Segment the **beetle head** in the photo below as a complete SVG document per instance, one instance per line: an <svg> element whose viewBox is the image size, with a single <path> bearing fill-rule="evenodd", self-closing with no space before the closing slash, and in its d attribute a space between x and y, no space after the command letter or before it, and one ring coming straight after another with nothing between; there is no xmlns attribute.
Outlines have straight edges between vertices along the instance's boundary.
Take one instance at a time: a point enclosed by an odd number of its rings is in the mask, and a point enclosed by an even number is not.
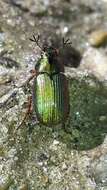
<svg viewBox="0 0 107 190"><path fill-rule="evenodd" d="M40 36L39 34L36 38L34 34L30 40L33 42L35 42L40 49L41 51L41 57L40 59L35 66L35 70L39 71L40 72L59 72L57 73L62 72L64 72L64 65L60 59L60 51L63 46L63 48L67 45L71 44L72 43L68 40L70 39L64 40L64 39L63 37L62 43L62 47L60 48L56 48L55 45L49 45L45 42L43 45L43 47L41 47L39 43L40 37Z"/></svg>

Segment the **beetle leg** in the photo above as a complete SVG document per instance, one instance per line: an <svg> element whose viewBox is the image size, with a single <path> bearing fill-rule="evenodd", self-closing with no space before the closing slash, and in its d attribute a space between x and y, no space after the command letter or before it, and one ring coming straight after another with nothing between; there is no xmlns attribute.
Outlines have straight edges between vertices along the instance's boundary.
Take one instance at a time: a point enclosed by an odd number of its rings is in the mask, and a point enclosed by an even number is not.
<svg viewBox="0 0 107 190"><path fill-rule="evenodd" d="M18 127L17 126L16 131L23 125L28 115L32 113L32 96L29 96L28 99L28 108L22 121Z"/></svg>
<svg viewBox="0 0 107 190"><path fill-rule="evenodd" d="M31 75L26 82L27 83L29 83L36 75L37 77L37 73L36 70L32 69L34 70L30 70Z"/></svg>
<svg viewBox="0 0 107 190"><path fill-rule="evenodd" d="M31 75L26 82L27 83L29 83L36 75L37 77L37 73L36 70L30 70Z"/></svg>
<svg viewBox="0 0 107 190"><path fill-rule="evenodd" d="M22 84L17 88L20 88L28 84L33 78L37 76L37 74L36 70L30 70L31 76Z"/></svg>

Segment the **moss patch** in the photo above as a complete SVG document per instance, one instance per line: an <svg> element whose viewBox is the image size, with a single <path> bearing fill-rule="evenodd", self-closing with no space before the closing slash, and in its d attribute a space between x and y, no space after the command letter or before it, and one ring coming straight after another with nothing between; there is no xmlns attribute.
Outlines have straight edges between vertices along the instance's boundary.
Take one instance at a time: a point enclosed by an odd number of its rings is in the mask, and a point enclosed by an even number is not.
<svg viewBox="0 0 107 190"><path fill-rule="evenodd" d="M66 129L68 128L72 136L72 139L73 147L81 150L86 149L90 149L95 147L102 143L106 133L107 133L107 91L106 87L102 86L104 85L98 81L94 78L93 78L87 77L89 78L84 78L79 81L79 80L72 79L70 82L70 115L68 123L66 127Z"/></svg>

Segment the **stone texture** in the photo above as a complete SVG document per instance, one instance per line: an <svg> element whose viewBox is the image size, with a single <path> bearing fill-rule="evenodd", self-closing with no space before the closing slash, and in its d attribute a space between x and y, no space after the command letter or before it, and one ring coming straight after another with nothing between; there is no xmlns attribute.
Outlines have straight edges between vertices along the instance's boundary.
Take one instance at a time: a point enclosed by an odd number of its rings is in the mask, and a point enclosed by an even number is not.
<svg viewBox="0 0 107 190"><path fill-rule="evenodd" d="M64 61L66 66L77 67L80 63L82 57L82 53L89 47L88 40L88 36L91 31L101 28L106 28L107 6L107 2L103 0L97 1L93 0L69 1L63 1L58 0L52 1L33 1L8 0L4 1L0 1L0 190L7 190L23 189L52 190L102 190L107 188L106 177L107 143L106 139L107 129L107 105L107 97L106 86L102 75L96 75L97 72L94 72L95 77L89 76L89 72L84 66L83 70L79 68L76 69L66 68L66 75L68 76L70 84L70 98L71 110L70 117L66 126L67 132L60 126L55 128L54 131L50 128L36 124L36 116L34 112L30 118L26 120L25 124L14 134L16 128L20 123L23 118L26 111L28 97L32 92L32 83L23 86L30 76L29 71L34 68L35 63L40 57L40 50L33 44L29 40L33 33L41 32L41 44L46 40L50 41L50 37L57 39L55 43L57 47L61 46L61 36L70 37L72 41L72 48L70 47L64 51ZM99 50L91 49L88 60L96 59L92 53L97 51L98 57L96 61L100 64L99 61L105 63L105 59L106 46ZM98 68L102 68L101 64ZM104 63L104 70L106 67ZM95 76L99 77L98 80ZM81 64L84 59L84 55Z"/></svg>

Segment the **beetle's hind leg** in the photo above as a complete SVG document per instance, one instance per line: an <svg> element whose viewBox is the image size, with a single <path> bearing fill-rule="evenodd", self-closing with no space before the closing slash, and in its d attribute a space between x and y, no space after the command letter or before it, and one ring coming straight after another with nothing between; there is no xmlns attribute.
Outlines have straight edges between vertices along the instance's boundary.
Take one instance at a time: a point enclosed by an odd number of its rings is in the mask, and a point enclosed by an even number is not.
<svg viewBox="0 0 107 190"><path fill-rule="evenodd" d="M32 112L33 108L32 107L32 96L29 96L28 99L28 104L27 109L25 115L23 119L19 125L16 129L15 131L17 131L24 123L27 118Z"/></svg>

